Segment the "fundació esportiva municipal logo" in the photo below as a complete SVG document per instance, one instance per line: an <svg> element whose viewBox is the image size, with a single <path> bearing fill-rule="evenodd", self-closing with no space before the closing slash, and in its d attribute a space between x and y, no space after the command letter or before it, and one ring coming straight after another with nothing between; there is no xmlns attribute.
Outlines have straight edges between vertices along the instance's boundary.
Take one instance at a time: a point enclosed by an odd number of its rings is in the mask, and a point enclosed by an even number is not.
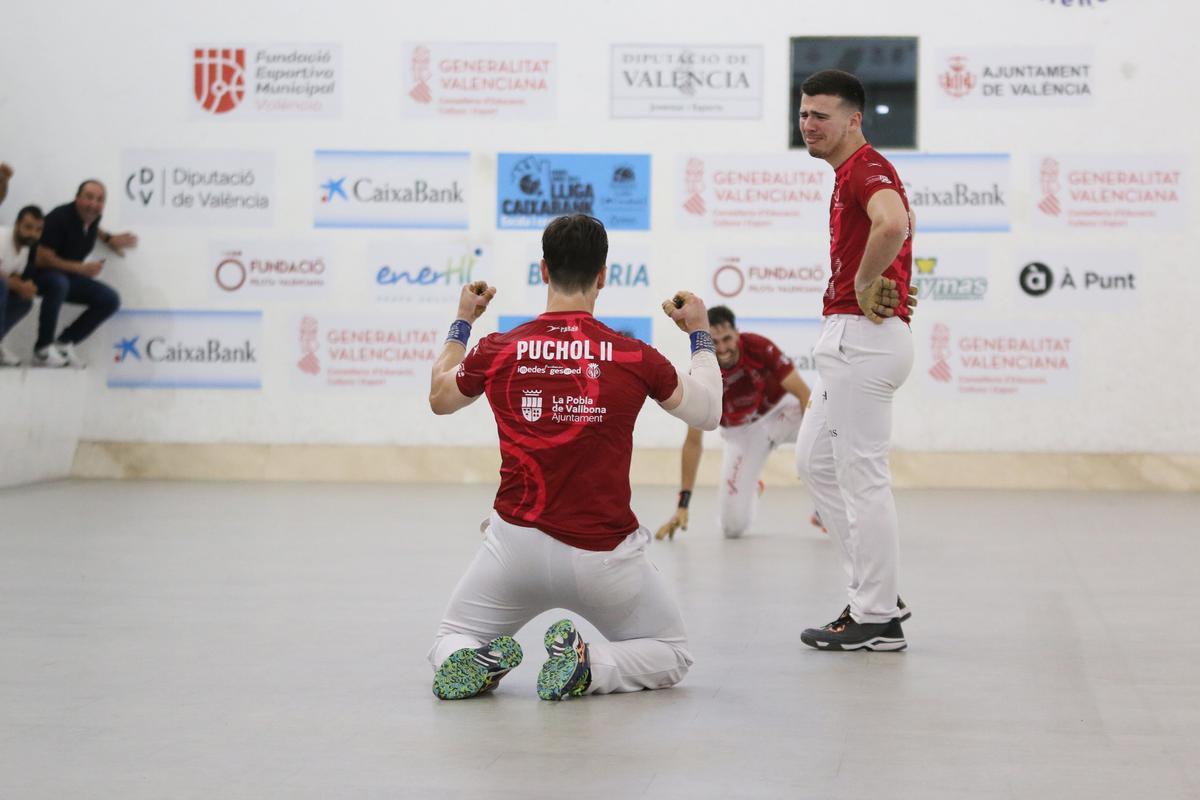
<svg viewBox="0 0 1200 800"><path fill-rule="evenodd" d="M245 80L245 50L241 48L198 48L194 50L193 66L195 99L205 110L213 114L224 114L237 108L244 98L246 89Z"/></svg>

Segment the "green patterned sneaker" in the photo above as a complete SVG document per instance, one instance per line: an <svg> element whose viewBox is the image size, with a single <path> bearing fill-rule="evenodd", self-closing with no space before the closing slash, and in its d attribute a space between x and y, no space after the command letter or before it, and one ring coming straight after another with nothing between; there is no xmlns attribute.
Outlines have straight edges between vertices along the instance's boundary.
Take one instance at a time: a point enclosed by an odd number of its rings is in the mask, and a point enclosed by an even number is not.
<svg viewBox="0 0 1200 800"><path fill-rule="evenodd" d="M549 627L543 641L550 657L541 668L537 682L538 696L544 700L561 700L583 695L591 684L590 662L588 648L570 620L563 619Z"/></svg>
<svg viewBox="0 0 1200 800"><path fill-rule="evenodd" d="M502 677L521 663L523 655L520 645L510 636L502 636L477 649L464 648L451 653L436 671L432 688L435 695L441 699L454 700L472 697L494 689Z"/></svg>

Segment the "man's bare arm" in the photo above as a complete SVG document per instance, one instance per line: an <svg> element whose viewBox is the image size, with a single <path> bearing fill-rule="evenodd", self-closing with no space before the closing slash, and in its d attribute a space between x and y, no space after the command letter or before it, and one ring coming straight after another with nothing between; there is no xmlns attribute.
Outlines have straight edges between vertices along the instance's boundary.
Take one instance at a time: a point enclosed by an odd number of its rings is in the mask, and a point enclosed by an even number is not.
<svg viewBox="0 0 1200 800"><path fill-rule="evenodd" d="M458 369L465 356L467 349L465 342L449 337L432 368L429 401L431 409L437 415L451 414L472 403L477 398L464 395L459 388L457 382ZM463 287L456 320L467 323L467 328L483 314L497 290L483 282L477 282Z"/></svg>

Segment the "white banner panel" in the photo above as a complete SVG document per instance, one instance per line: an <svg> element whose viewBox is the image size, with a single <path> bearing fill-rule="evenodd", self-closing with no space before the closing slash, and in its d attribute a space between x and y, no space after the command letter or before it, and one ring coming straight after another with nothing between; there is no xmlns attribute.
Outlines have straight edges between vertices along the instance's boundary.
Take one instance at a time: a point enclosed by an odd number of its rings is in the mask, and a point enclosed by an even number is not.
<svg viewBox="0 0 1200 800"><path fill-rule="evenodd" d="M403 84L400 100L402 116L417 118L459 119L479 121L550 119L556 115L556 100L559 70L556 44L427 42L402 44Z"/></svg>
<svg viewBox="0 0 1200 800"><path fill-rule="evenodd" d="M921 232L1006 232L1010 230L1010 160L1008 154L938 154L886 153L904 184L910 205L916 213L918 237Z"/></svg>
<svg viewBox="0 0 1200 800"><path fill-rule="evenodd" d="M914 248L912 282L917 288L919 303L936 303L944 307L949 303L966 303L973 306L986 300L992 287L989 275L990 252L982 247L970 245L946 245L943 237L936 237L932 243L920 235L920 221L918 227Z"/></svg>
<svg viewBox="0 0 1200 800"><path fill-rule="evenodd" d="M261 311L215 311L127 309L119 312L100 329L111 342L113 357L108 366L107 386L111 388L233 389L258 389L261 385Z"/></svg>
<svg viewBox="0 0 1200 800"><path fill-rule="evenodd" d="M179 226L244 227L267 227L274 222L275 192L275 159L273 153L258 151L211 150L194 149L165 150L136 149L122 151L122 222L133 225L142 224Z"/></svg>
<svg viewBox="0 0 1200 800"><path fill-rule="evenodd" d="M783 153L767 155L683 155L679 161L677 219L679 226L686 229L707 228L778 229L819 231L828 226L828 209L834 174L827 164L804 153Z"/></svg>
<svg viewBox="0 0 1200 800"><path fill-rule="evenodd" d="M1068 248L1057 246L1024 249L1010 267L1007 279L1013 281L1020 289L1015 293L1021 310L1086 311L1125 311L1137 309L1140 276L1139 253L1131 248Z"/></svg>
<svg viewBox="0 0 1200 800"><path fill-rule="evenodd" d="M610 64L611 116L617 118L725 118L759 119L762 115L763 80L763 48L757 45L737 46L669 44L663 45L613 44Z"/></svg>
<svg viewBox="0 0 1200 800"><path fill-rule="evenodd" d="M358 270L358 283L370 296L373 301L381 304L414 306L421 305L431 306L446 314L454 314L463 286L479 280L494 284L488 247L465 240L432 242L407 240L375 241L369 246L366 266Z"/></svg>
<svg viewBox="0 0 1200 800"><path fill-rule="evenodd" d="M708 305L724 304L730 307L738 317L787 317L818 316L822 313L823 297L829 278L829 253L818 250L789 247L722 247L709 250L708 260L708 281L702 295Z"/></svg>
<svg viewBox="0 0 1200 800"><path fill-rule="evenodd" d="M1070 394L1075 388L1080 367L1079 327L1069 322L1016 320L1006 321L983 321L965 318L960 320L936 322L915 331L917 356L911 379L941 390L967 395L994 395L1013 396Z"/></svg>
<svg viewBox="0 0 1200 800"><path fill-rule="evenodd" d="M596 306L597 316L646 315L661 311L660 304L674 291L659 287L656 281L657 270L652 260L652 248L644 242L630 243L610 238L606 285L601 291ZM527 246L527 265L523 273L521 300L517 307L505 305L506 310L522 310L536 316L544 311L547 297L547 286L541 281L540 264L542 254L541 245L538 241Z"/></svg>
<svg viewBox="0 0 1200 800"><path fill-rule="evenodd" d="M241 120L257 122L303 119L332 119L340 115L343 76L340 45L326 44L250 44L197 46L190 49L191 117L198 120Z"/></svg>
<svg viewBox="0 0 1200 800"><path fill-rule="evenodd" d="M319 228L433 228L464 229L468 227L469 210L467 190L470 180L470 154L463 152L320 151L315 152L314 167L314 225Z"/></svg>
<svg viewBox="0 0 1200 800"><path fill-rule="evenodd" d="M210 298L223 301L262 300L280 301L320 299L328 296L333 265L329 246L324 243L291 239L236 239L210 241L205 269Z"/></svg>
<svg viewBox="0 0 1200 800"><path fill-rule="evenodd" d="M1048 155L1034 159L1030 185L1033 201L1030 207L1033 224L1048 229L1089 229L1182 231L1188 227L1190 193L1187 157L1167 155Z"/></svg>
<svg viewBox="0 0 1200 800"><path fill-rule="evenodd" d="M449 323L445 310L439 312L393 314L314 311L293 316L286 334L291 343L288 370L292 388L303 391L382 390L386 391L427 392L432 365L443 346Z"/></svg>
<svg viewBox="0 0 1200 800"><path fill-rule="evenodd" d="M930 82L924 89L939 109L986 110L1079 108L1093 105L1096 92L1096 61L1093 47L963 47L939 50L935 57L937 69L930 72Z"/></svg>

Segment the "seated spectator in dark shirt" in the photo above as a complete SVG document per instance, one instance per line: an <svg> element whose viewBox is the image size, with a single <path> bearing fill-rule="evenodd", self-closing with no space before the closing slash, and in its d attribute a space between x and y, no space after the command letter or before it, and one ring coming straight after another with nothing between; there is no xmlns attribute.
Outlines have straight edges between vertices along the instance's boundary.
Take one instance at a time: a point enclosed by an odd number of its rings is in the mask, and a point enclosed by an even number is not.
<svg viewBox="0 0 1200 800"><path fill-rule="evenodd" d="M74 349L119 308L119 296L111 287L94 279L104 267L104 259L87 261L98 239L118 255L123 255L124 249L137 246L137 236L129 232L114 234L99 228L106 198L105 187L98 180L87 180L80 185L74 201L55 208L46 216L44 230L34 256L33 278L42 299L33 363L40 366L86 366ZM64 302L87 306L84 312L56 336L59 313Z"/></svg>

